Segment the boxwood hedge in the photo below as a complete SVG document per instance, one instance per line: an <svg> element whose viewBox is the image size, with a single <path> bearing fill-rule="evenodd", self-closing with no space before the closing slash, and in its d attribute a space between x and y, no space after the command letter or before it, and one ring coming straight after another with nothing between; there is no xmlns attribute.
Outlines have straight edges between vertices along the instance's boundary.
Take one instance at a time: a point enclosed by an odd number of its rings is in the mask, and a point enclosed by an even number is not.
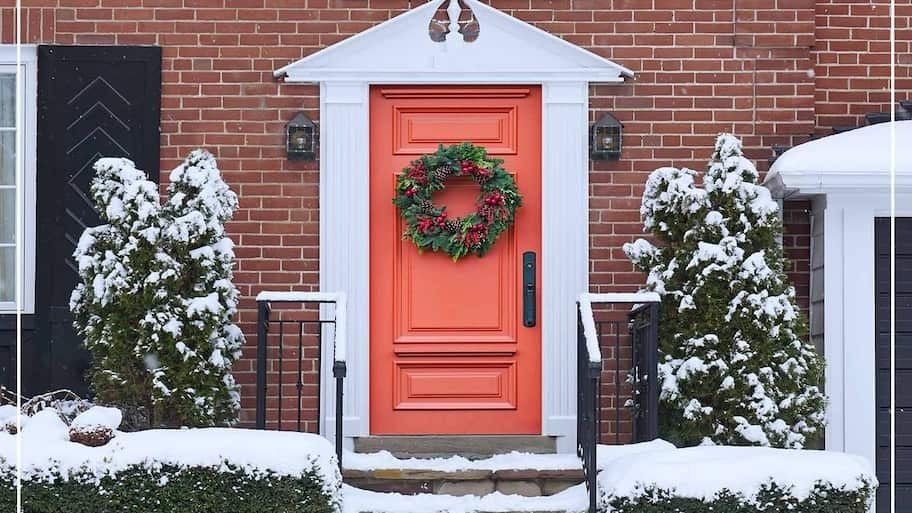
<svg viewBox="0 0 912 513"><path fill-rule="evenodd" d="M334 513L340 508L338 494L328 489L315 469L294 476L280 475L267 471L251 474L236 466L226 463L219 467L180 467L165 465L143 466L135 465L100 478L86 468L63 476L51 468L47 474L24 481L22 495L24 513L250 513ZM16 511L15 473L8 465L0 471L0 511Z"/></svg>
<svg viewBox="0 0 912 513"><path fill-rule="evenodd" d="M829 483L817 482L806 496L796 497L790 488L784 488L771 481L761 486L756 494L748 497L741 493L724 489L719 491L710 499L678 496L674 491L653 487L642 488L633 496L607 497L602 505L602 511L610 511L614 513L866 513L872 501L876 486L864 479L863 485L856 488L838 488Z"/></svg>

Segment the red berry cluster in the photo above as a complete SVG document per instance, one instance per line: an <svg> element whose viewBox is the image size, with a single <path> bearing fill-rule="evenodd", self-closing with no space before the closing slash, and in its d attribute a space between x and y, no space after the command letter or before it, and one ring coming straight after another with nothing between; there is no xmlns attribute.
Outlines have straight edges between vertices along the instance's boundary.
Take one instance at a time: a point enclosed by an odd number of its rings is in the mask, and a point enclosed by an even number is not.
<svg viewBox="0 0 912 513"><path fill-rule="evenodd" d="M471 248L478 246L488 237L488 226L482 223L478 223L470 227L463 237L463 243L466 247Z"/></svg>
<svg viewBox="0 0 912 513"><path fill-rule="evenodd" d="M474 162L468 161L460 161L461 171L461 175L477 175L479 168Z"/></svg>
<svg viewBox="0 0 912 513"><path fill-rule="evenodd" d="M505 205L506 199L502 193L498 191L495 191L488 195L484 199L484 204L492 206L501 206Z"/></svg>
<svg viewBox="0 0 912 513"><path fill-rule="evenodd" d="M447 216L447 212L441 212L440 216L432 217L424 217L419 219L416 227L419 233L425 235L427 234L436 228L442 230L446 227Z"/></svg>
<svg viewBox="0 0 912 513"><path fill-rule="evenodd" d="M428 175L424 163L420 161L416 161L408 170L407 175L412 180L421 185L426 185L428 181Z"/></svg>

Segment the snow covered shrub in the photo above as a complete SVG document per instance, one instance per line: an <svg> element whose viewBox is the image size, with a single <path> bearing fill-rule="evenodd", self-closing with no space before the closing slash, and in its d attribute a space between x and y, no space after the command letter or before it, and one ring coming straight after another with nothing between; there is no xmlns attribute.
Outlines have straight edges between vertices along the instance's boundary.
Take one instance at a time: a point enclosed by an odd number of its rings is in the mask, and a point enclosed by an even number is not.
<svg viewBox="0 0 912 513"><path fill-rule="evenodd" d="M612 461L598 477L602 509L616 513L865 513L873 500L877 482L870 464L862 457L843 453L811 450L790 450L753 447L732 447L713 446L647 452Z"/></svg>
<svg viewBox="0 0 912 513"><path fill-rule="evenodd" d="M162 210L162 238L177 274L158 277L170 300L156 305L142 320L151 330L158 349L151 367L154 400L161 420L166 424L198 426L232 424L236 422L240 403L238 388L231 372L232 365L239 357L244 338L240 330L231 320L237 314L238 291L231 280L234 260L233 243L225 234L224 224L231 219L238 206L237 197L222 180L214 158L208 151L195 150L171 173L167 201Z"/></svg>
<svg viewBox="0 0 912 513"><path fill-rule="evenodd" d="M148 330L139 322L156 303L166 298L163 291L149 281L149 277L168 269L167 254L160 250L160 208L157 186L129 160L120 158L103 158L94 165L96 175L91 186L91 194L104 225L85 229L74 253L82 280L72 293L70 306L75 318L74 324L92 356L90 382L99 402L117 405L139 419L140 424L149 422L152 406L150 394L151 377L144 360L156 350Z"/></svg>
<svg viewBox="0 0 912 513"><path fill-rule="evenodd" d="M120 434L108 444L100 447L87 447L67 441L65 426L52 410L45 410L35 416L19 437L0 432L0 511L13 511L15 502L15 468L9 463L15 461L17 441L21 443L22 496L25 513L266 513L336 513L341 505L341 480L331 443L319 436L299 433L218 428L149 430Z"/></svg>
<svg viewBox="0 0 912 513"><path fill-rule="evenodd" d="M680 446L708 443L803 448L819 434L824 424L825 399L819 388L824 367L822 357L803 339L806 329L792 288L784 272L784 259L776 236L782 231L776 205L765 188L757 184L758 174L753 164L742 155L741 141L728 133L719 136L701 188L696 185L696 173L688 169L660 168L649 175L640 210L645 227L660 244L640 239L623 247L637 269L648 274L646 288L663 296L659 324L660 436Z"/></svg>
<svg viewBox="0 0 912 513"><path fill-rule="evenodd" d="M0 456L0 511L4 511L13 512L17 511L16 482L16 478L15 459L10 459Z"/></svg>
<svg viewBox="0 0 912 513"><path fill-rule="evenodd" d="M873 487L869 486L856 490L839 489L828 485L818 484L806 498L798 498L791 494L788 488L784 488L772 483L763 485L755 496L749 497L727 490L719 491L710 499L677 496L674 491L651 487L645 488L632 497L619 497L611 499L608 504L609 509L601 509L615 513L705 513L709 512L744 513L867 513L873 494Z"/></svg>
<svg viewBox="0 0 912 513"><path fill-rule="evenodd" d="M204 467L182 468L165 465L151 470L137 465L103 477L95 482L91 472L77 472L64 477L58 476L40 481L27 481L22 486L23 513L105 513L109 512L134 513L333 513L338 511L338 500L325 490L315 470L308 470L296 476L284 476L269 472L256 476L247 475L241 468L226 462L221 468Z"/></svg>
<svg viewBox="0 0 912 513"><path fill-rule="evenodd" d="M230 368L239 356L244 337L230 319L235 315L238 293L231 281L234 256L232 241L224 236L224 224L237 208L237 198L222 180L214 159L207 151L196 150L171 175L167 203L161 205L156 186L127 159L101 159L95 164L96 176L90 189L105 225L85 230L75 253L82 281L70 297L76 326L92 355L91 382L99 403L116 405L124 411L128 430L159 425L182 426L229 425L236 422L240 399Z"/></svg>

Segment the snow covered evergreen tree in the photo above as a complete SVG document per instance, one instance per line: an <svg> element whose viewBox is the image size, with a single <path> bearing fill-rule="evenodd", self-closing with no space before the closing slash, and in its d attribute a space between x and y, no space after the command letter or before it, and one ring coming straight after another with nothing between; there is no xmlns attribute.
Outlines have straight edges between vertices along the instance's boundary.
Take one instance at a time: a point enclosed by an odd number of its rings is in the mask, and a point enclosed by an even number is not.
<svg viewBox="0 0 912 513"><path fill-rule="evenodd" d="M161 210L157 186L129 160L118 158L102 158L94 165L96 175L91 186L91 194L101 218L107 224L85 229L74 253L82 280L72 293L70 306L74 315L76 327L92 356L89 380L99 402L122 406L130 425L143 425L149 422L152 406L149 390L151 380L145 361L155 351L147 331L138 321L164 294L147 278L167 268L167 256L160 251L159 215Z"/></svg>
<svg viewBox="0 0 912 513"><path fill-rule="evenodd" d="M93 388L102 402L126 408L131 427L228 425L236 423L240 397L230 368L239 356L244 337L231 320L236 313L238 291L232 283L233 243L225 236L224 225L237 208L237 199L221 178L213 156L197 149L171 175L167 202L161 206L156 186L127 159L100 159L95 168L97 173L92 186L93 197L106 225L85 230L75 253L83 282L75 289L70 302L77 327L93 357L91 373ZM129 415L132 407L142 411L137 415Z"/></svg>
<svg viewBox="0 0 912 513"><path fill-rule="evenodd" d="M785 276L783 255L776 236L782 231L776 205L765 188L757 184L758 174L753 164L742 155L741 142L731 134L721 134L718 139L701 188L695 183L696 173L690 169L659 168L649 176L640 211L646 229L660 243L656 246L642 238L623 247L636 268L648 274L646 289L662 295L659 330L661 391L659 412L660 436L680 445L707 443L803 448L818 435L824 424L825 398L819 388L823 372L823 358L802 339L806 330L793 288Z"/></svg>
<svg viewBox="0 0 912 513"><path fill-rule="evenodd" d="M154 401L170 424L199 426L232 424L236 422L240 405L238 388L231 372L232 365L239 358L244 339L240 329L231 321L237 312L238 291L231 280L234 260L233 243L225 234L224 223L231 219L238 205L237 197L222 179L213 156L205 150L195 150L171 173L167 200L163 209L162 237L180 271L179 279L168 281L167 288L172 300L165 311L152 313L149 318L159 344L158 365L153 371Z"/></svg>

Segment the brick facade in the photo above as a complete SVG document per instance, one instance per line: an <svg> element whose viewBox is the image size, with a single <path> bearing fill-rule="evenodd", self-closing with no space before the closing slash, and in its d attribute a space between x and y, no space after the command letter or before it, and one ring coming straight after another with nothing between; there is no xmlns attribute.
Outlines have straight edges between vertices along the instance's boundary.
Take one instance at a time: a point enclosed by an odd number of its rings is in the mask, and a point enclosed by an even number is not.
<svg viewBox="0 0 912 513"><path fill-rule="evenodd" d="M733 131L744 139L746 152L764 170L773 146L803 143L811 133L827 134L834 125L862 125L864 112L891 110L889 94L888 0L489 0L489 4L632 69L638 76L624 85L592 86L592 119L607 110L625 125L624 155L619 161L595 163L591 171L591 281L594 291L631 291L644 280L623 257L621 245L640 234L639 200L646 175L656 167L670 165L703 169L718 131ZM253 296L260 290L316 289L318 281L318 163L286 161L283 146L283 126L300 109L318 118L318 89L312 86L284 85L273 78L272 71L422 3L408 0L23 0L23 43L157 45L163 47L162 169L171 169L192 149L205 146L217 156L226 181L239 193L241 208L230 227L239 259L236 281L244 298L240 321L249 339L247 355L252 357L255 341ZM807 305L809 235L805 203L788 205L785 240L802 304ZM912 96L911 0L897 1L897 91L901 100ZM243 384L244 420L251 421L254 392L253 360L247 358L237 366L237 379ZM14 42L12 0L0 0L0 42Z"/></svg>

